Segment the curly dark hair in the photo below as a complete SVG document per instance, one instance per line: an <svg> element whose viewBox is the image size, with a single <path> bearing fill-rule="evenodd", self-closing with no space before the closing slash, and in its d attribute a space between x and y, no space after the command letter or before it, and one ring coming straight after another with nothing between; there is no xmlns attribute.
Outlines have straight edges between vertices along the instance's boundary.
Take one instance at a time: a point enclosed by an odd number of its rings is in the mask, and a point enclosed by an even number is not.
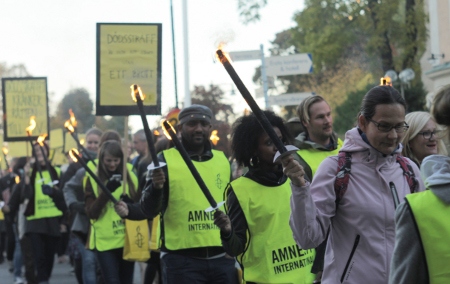
<svg viewBox="0 0 450 284"><path fill-rule="evenodd" d="M232 125L231 142L231 149L233 153L233 158L235 158L238 164L248 167L250 166L249 161L253 156L258 144L258 140L264 132L264 131L255 115L252 113L249 115L238 118ZM271 111L263 111L263 112L272 126L278 127L282 135L282 141L286 144L290 144L292 141L292 136L286 127L283 119Z"/></svg>

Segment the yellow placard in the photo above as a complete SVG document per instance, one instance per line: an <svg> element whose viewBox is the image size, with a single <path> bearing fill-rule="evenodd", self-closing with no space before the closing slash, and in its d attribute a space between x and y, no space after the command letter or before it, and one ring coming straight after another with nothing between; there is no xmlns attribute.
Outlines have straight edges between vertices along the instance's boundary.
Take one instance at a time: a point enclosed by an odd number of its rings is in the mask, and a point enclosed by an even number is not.
<svg viewBox="0 0 450 284"><path fill-rule="evenodd" d="M70 152L69 151L73 148L79 149L78 148L78 146L75 140L69 132L66 132L65 134L64 153ZM85 138L85 134L77 134L77 136L80 142L82 142ZM82 145L84 146L83 143Z"/></svg>
<svg viewBox="0 0 450 284"><path fill-rule="evenodd" d="M9 152L8 153L8 157L12 158L14 157L18 157L27 156L27 153L30 158L32 154L32 149L30 143L28 142L8 142L7 147Z"/></svg>
<svg viewBox="0 0 450 284"><path fill-rule="evenodd" d="M97 23L97 49L98 53L97 77L98 83L97 104L96 108L97 114L120 115L138 114L136 103L132 100L130 86L134 84L138 84L145 95L144 106L156 106L160 104L161 75L161 24L123 24ZM122 107L118 113L114 107ZM126 111L126 106L131 107Z"/></svg>
<svg viewBox="0 0 450 284"><path fill-rule="evenodd" d="M49 145L50 149L62 148L64 144L64 133L65 131L61 128L57 128L59 129L54 129L50 131L50 138Z"/></svg>
<svg viewBox="0 0 450 284"><path fill-rule="evenodd" d="M36 78L29 77L25 78L2 78L2 92L4 108L4 141L24 141L28 139L26 131L26 128L30 126L30 117L35 115L36 127L32 133L32 137L36 139L40 134L47 133L49 128L47 89L47 78Z"/></svg>
<svg viewBox="0 0 450 284"><path fill-rule="evenodd" d="M51 149L50 152L50 157L52 165L60 166L68 163L68 159L66 155L62 152L63 148L61 147L59 148Z"/></svg>

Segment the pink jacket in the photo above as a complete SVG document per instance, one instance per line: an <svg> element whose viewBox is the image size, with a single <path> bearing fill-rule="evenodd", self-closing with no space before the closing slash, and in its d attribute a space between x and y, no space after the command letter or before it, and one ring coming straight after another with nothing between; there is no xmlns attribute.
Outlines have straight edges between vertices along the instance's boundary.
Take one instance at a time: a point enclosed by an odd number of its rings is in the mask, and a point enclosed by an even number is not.
<svg viewBox="0 0 450 284"><path fill-rule="evenodd" d="M395 212L393 196L389 186L390 181L395 184L399 200L403 202L405 195L411 192L400 165L396 161L395 155L401 152L401 145L395 154L386 157L363 141L357 129L353 128L346 133L344 144L341 151L352 152L352 165L348 188L336 211L334 185L337 169L337 156L328 157L320 165L311 184L303 187L297 187L291 184L292 189L290 225L298 245L305 249L316 248L325 238L330 227L330 233L327 245L322 283L326 284L349 283L362 284L372 284L388 283L390 262L395 240ZM420 173L418 167L410 161L419 182L419 192L426 188L420 178Z"/></svg>

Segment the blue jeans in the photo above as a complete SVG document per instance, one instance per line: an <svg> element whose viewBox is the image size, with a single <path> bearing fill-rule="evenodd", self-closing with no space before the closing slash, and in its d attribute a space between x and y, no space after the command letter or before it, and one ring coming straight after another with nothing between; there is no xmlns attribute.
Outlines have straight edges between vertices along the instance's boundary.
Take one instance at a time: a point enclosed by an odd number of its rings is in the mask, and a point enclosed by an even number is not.
<svg viewBox="0 0 450 284"><path fill-rule="evenodd" d="M235 267L235 259L230 257L221 257L213 259L194 258L173 253L166 253L161 259L161 264L164 284L177 284L182 283L191 284L204 283L227 284L237 283L237 271Z"/></svg>
<svg viewBox="0 0 450 284"><path fill-rule="evenodd" d="M76 245L76 250L80 253L82 264L82 279L84 284L96 284L96 257L94 251L85 248L85 245L79 237L73 236L73 240Z"/></svg>
<svg viewBox="0 0 450 284"><path fill-rule="evenodd" d="M133 283L134 266L134 262L127 261L123 259L123 248L119 248L111 250L103 251L95 251L102 273L103 278L105 283L112 284L128 284Z"/></svg>

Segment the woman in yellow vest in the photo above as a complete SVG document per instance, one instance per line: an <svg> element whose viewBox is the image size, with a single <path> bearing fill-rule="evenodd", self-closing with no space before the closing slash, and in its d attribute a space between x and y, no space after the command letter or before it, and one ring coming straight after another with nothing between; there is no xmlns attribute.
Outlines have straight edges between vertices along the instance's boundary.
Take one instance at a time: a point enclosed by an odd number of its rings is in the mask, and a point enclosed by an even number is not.
<svg viewBox="0 0 450 284"><path fill-rule="evenodd" d="M396 211L396 226L395 245L392 258L389 283L418 283L445 284L450 282L450 246L448 245L450 237L450 158L442 155L429 155L422 160L421 167L421 176L428 190L406 196L406 201L400 204ZM446 85L435 97L432 113L437 123L446 126L450 126L450 85Z"/></svg>
<svg viewBox="0 0 450 284"><path fill-rule="evenodd" d="M59 168L55 168L45 161L44 154L48 156L49 150L46 143L42 148L36 143L33 148L33 155L35 159L29 182L31 186L25 189L32 189L25 192L25 198L29 200L25 211L26 221L25 230L26 238L30 240L35 262L36 276L37 283L44 283L50 279L52 272L54 260L54 256L56 252L56 245L61 237L60 228L60 224L62 216L67 210L62 191L57 187L59 180L60 172Z"/></svg>
<svg viewBox="0 0 450 284"><path fill-rule="evenodd" d="M94 250L98 259L105 283L129 284L133 282L134 262L125 261L122 257L125 238L125 224L123 219L114 211L114 205L107 197L99 186L87 175L85 187L85 206L87 215L90 219L91 223L88 240L89 249ZM134 199L136 197L137 179L135 174L128 170L127 177L126 196L122 197L123 191L122 185L123 155L122 147L119 142L110 140L103 143L99 151L98 160L97 174L100 180L104 180L107 188L118 201L121 197Z"/></svg>
<svg viewBox="0 0 450 284"><path fill-rule="evenodd" d="M241 117L233 125L231 148L238 164L249 168L248 172L230 183L225 192L227 215L221 211L215 211L215 224L221 228L221 237L224 249L229 254L236 257L241 266L244 280L248 283L312 283L315 277L310 271L316 254L314 250L303 250L298 247L293 238L289 223L290 210L289 205L291 193L290 180L284 175L281 164L272 162L277 149L270 138L260 125L254 113ZM291 143L291 137L281 118L270 111L264 111L265 115L282 141L286 143Z"/></svg>

